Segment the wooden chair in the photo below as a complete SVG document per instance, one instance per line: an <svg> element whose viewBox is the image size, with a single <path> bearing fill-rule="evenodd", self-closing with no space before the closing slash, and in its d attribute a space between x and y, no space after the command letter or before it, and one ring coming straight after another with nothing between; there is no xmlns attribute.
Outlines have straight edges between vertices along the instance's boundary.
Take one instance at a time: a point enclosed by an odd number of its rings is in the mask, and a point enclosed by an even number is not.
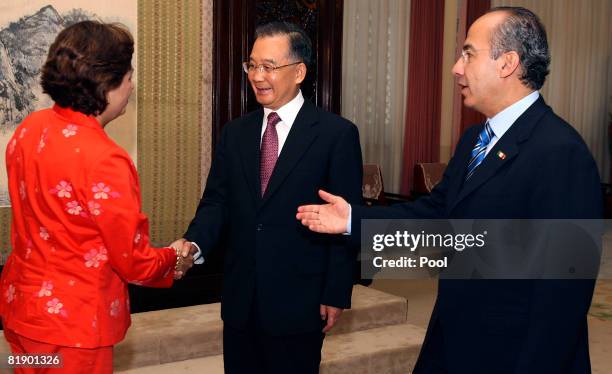
<svg viewBox="0 0 612 374"><path fill-rule="evenodd" d="M447 165L444 163L419 163L415 165L414 172L414 181L413 194L415 197L430 194L433 189L441 180Z"/></svg>
<svg viewBox="0 0 612 374"><path fill-rule="evenodd" d="M384 205L386 204L383 179L381 169L378 164L363 164L363 172L362 195L367 205Z"/></svg>

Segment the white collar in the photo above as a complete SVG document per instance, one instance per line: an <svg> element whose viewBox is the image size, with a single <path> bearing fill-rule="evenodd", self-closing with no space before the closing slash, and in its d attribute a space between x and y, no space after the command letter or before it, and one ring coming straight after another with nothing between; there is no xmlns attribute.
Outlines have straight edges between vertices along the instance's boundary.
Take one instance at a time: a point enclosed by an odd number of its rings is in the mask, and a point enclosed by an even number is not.
<svg viewBox="0 0 612 374"><path fill-rule="evenodd" d="M300 89L297 95L290 101L281 107L277 111L264 107L264 123L266 123L268 116L271 112L276 112L279 116L283 122L291 128L294 121L305 100L304 99Z"/></svg>

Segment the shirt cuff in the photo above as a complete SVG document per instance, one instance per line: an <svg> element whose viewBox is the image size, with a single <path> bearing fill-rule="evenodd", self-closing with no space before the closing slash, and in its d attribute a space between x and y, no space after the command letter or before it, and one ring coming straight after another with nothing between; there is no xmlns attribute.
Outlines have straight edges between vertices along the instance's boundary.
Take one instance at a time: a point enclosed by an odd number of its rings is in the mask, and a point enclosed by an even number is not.
<svg viewBox="0 0 612 374"><path fill-rule="evenodd" d="M191 246L192 244L197 250L197 252L193 255L194 263L195 264L199 265L204 263L204 257L202 256L202 252L200 248L197 243L193 242L191 242Z"/></svg>
<svg viewBox="0 0 612 374"><path fill-rule="evenodd" d="M351 235L352 221L352 208L350 204L349 205L349 211L347 223L346 230L347 231L343 234L346 235Z"/></svg>

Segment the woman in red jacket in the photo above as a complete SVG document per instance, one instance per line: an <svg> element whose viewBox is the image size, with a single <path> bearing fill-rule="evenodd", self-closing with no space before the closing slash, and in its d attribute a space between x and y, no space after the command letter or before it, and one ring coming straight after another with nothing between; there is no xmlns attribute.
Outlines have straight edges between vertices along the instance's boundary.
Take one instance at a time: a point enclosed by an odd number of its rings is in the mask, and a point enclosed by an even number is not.
<svg viewBox="0 0 612 374"><path fill-rule="evenodd" d="M139 177L129 155L106 135L103 127L123 113L133 90L131 60L134 48L132 36L123 26L86 21L72 25L59 33L51 48L42 70L41 87L55 102L53 108L38 111L28 116L16 130L5 151L12 209L11 254L4 268L1 281L0 308L5 336L14 353L58 353L62 355L64 372L112 373L112 346L124 338L130 319L127 282L157 287L168 287L190 267L193 260L189 253L178 254L173 248L151 248L149 241L147 217L141 212Z"/></svg>

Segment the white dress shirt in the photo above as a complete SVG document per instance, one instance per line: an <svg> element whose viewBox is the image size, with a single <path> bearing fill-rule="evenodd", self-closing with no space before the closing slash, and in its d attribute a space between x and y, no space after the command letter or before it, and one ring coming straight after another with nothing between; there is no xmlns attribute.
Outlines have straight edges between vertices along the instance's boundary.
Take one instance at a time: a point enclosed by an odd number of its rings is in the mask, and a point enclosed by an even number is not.
<svg viewBox="0 0 612 374"><path fill-rule="evenodd" d="M263 122L261 132L260 144L267 126L267 118L271 112L276 112L279 116L281 120L277 123L276 128L278 139L278 156L280 153L288 136L290 130L294 122L296 117L304 102L303 94L299 90L297 96L276 111L264 107L264 111Z"/></svg>

